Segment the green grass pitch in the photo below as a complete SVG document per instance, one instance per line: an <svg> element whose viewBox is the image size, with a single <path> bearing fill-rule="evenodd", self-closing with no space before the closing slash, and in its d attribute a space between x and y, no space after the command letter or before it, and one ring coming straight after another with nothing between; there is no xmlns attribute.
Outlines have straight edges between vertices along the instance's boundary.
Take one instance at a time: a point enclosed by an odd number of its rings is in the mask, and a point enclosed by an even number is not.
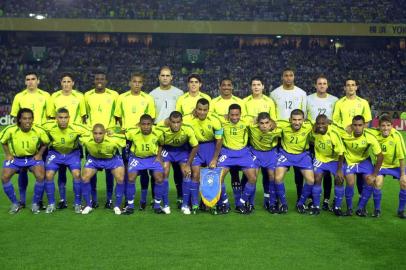
<svg viewBox="0 0 406 270"><path fill-rule="evenodd" d="M73 197L71 180L68 183L68 197L70 208L48 215L41 213L35 216L27 209L16 215L6 213L10 204L3 191L0 191L0 269L181 269L369 269L403 269L406 246L406 222L396 217L399 185L397 181L387 178L384 185L382 207L383 215L380 219L352 217L337 218L328 212L322 212L320 216L299 215L294 209L295 191L292 175L290 173L286 181L290 211L287 215L271 215L262 209L262 186L260 179L257 186L257 208L254 214L245 217L235 213L223 216L214 216L204 213L194 216L185 216L175 209L175 192L171 179L172 215L154 215L149 207L145 212L137 212L131 216L117 216L102 207L87 216L76 215L70 207ZM104 178L99 173L99 202L104 205ZM27 203L32 197L32 180L28 194ZM368 212L373 211L372 200L368 205ZM228 195L232 197L231 189L228 185ZM12 182L17 187L16 176ZM137 185L137 201L139 198L139 189ZM353 202L357 203L357 195Z"/></svg>

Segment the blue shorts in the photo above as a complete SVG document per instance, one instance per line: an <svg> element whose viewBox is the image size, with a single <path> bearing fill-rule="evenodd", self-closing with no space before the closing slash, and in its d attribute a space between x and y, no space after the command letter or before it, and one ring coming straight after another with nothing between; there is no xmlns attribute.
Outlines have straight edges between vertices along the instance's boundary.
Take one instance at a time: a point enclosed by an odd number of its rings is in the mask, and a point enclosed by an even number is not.
<svg viewBox="0 0 406 270"><path fill-rule="evenodd" d="M115 155L114 157L105 159L95 158L90 155L88 155L88 157L84 167L98 170L105 169L109 169L111 170L120 167L124 167L124 164L122 159L119 155Z"/></svg>
<svg viewBox="0 0 406 270"><path fill-rule="evenodd" d="M378 175L384 175L382 176L390 175L394 177L392 178L399 180L401 176L400 166L396 168L381 168L379 172L378 171ZM406 168L405 171L406 173Z"/></svg>
<svg viewBox="0 0 406 270"><path fill-rule="evenodd" d="M135 156L131 154L129 159L128 168L128 172L130 173L134 173L143 170L152 170L155 172L163 172L163 168L160 162L156 161L156 156L153 156L144 158L140 158Z"/></svg>
<svg viewBox="0 0 406 270"><path fill-rule="evenodd" d="M256 157L252 154L248 147L245 147L239 150L234 150L223 147L222 147L218 161L218 167L224 167L229 168L233 166L239 167L243 169L243 170L253 168L257 168L255 161Z"/></svg>
<svg viewBox="0 0 406 270"><path fill-rule="evenodd" d="M193 158L192 166L208 166L209 164L213 158L215 152L215 148L216 144L214 140L209 142L203 142L199 143L199 148L197 153L194 159Z"/></svg>
<svg viewBox="0 0 406 270"><path fill-rule="evenodd" d="M336 175L336 174L338 167L338 161L331 161L326 163L319 161L316 159L314 159L313 165L314 169L314 173L317 174L332 173L330 174Z"/></svg>
<svg viewBox="0 0 406 270"><path fill-rule="evenodd" d="M127 163L128 162L131 155L130 149L132 144L132 142L127 140L126 142L126 146L122 149L122 156L123 162Z"/></svg>
<svg viewBox="0 0 406 270"><path fill-rule="evenodd" d="M308 151L304 151L303 153L297 154L291 154L282 149L281 149L279 154L278 157L276 167L288 167L292 166L305 170L313 170L312 158L310 152Z"/></svg>
<svg viewBox="0 0 406 270"><path fill-rule="evenodd" d="M349 165L345 163L344 162L343 171L344 175L355 174L361 174L368 175L373 173L374 169L374 167L370 159L369 158L357 164L355 164Z"/></svg>
<svg viewBox="0 0 406 270"><path fill-rule="evenodd" d="M278 155L278 150L276 147L271 150L267 151L262 151L256 150L251 148L251 151L256 158L255 161L257 167L265 168L267 169L274 170L276 166L276 163Z"/></svg>
<svg viewBox="0 0 406 270"><path fill-rule="evenodd" d="M31 157L20 158L14 157L14 159L10 161L6 160L3 161L3 168L9 168L18 171L22 170L20 169L28 168L36 166L44 166L44 161L42 160L34 160L33 156L29 156Z"/></svg>
<svg viewBox="0 0 406 270"><path fill-rule="evenodd" d="M48 170L57 171L61 165L64 165L70 168L71 171L77 169L75 170L80 170L81 168L80 150L78 149L77 149L67 154L62 154L54 150L49 150L45 165L45 170L50 171Z"/></svg>
<svg viewBox="0 0 406 270"><path fill-rule="evenodd" d="M180 147L164 146L164 148L161 155L162 155L164 163L165 162L171 162L186 163L189 157L189 151L188 147L182 146Z"/></svg>

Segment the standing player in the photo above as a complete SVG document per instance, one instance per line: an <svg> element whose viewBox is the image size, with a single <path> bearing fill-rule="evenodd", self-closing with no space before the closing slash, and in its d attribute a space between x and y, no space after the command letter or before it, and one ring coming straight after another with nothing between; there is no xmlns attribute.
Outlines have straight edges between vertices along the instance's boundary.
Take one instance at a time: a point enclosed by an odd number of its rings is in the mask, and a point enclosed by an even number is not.
<svg viewBox="0 0 406 270"><path fill-rule="evenodd" d="M34 113L34 124L39 125L45 123L47 119L46 117L47 107L49 104L50 94L38 88L40 81L38 76L36 72L27 72L25 75L25 81L26 89L20 92L15 96L12 104L10 116L16 117L20 109L25 108L31 109ZM20 197L20 204L25 208L26 194L26 190L28 183L28 176L26 170L20 170L19 172L18 181ZM40 205L42 202L40 199Z"/></svg>
<svg viewBox="0 0 406 270"><path fill-rule="evenodd" d="M365 122L364 117L360 115L356 115L353 119L351 127L352 129L351 134L348 134L346 130L338 128L337 130L340 134L345 148L344 155L345 159L344 172L346 182L345 193L347 208L346 216L352 216L353 212L353 203L355 176L357 174L361 174L364 179L368 182L374 182L382 164L383 157L380 145L374 135L367 129L365 129ZM341 206L342 198L344 194L339 193L335 199L334 213L338 213ZM369 151L376 156L377 160L375 165L372 164ZM341 188L339 192L343 192Z"/></svg>
<svg viewBox="0 0 406 270"><path fill-rule="evenodd" d="M169 115L168 127L164 124L159 124L158 126L164 135L161 136L160 143L163 147L162 155L164 163L164 182L169 182L168 180L171 162L179 162L182 173L182 188L183 194L181 210L183 214L191 214L189 206L190 200L191 170L192 162L198 150L198 142L194 133L194 130L189 126L182 123L182 115L179 111L174 111ZM164 191L163 200L164 207L162 210L167 214L171 213L168 200L168 183L166 183Z"/></svg>
<svg viewBox="0 0 406 270"><path fill-rule="evenodd" d="M307 99L307 95L305 91L298 87L294 83L294 78L295 80L294 71L290 68L285 68L282 74L282 85L273 90L270 95L274 101L276 105L276 112L278 120L283 120L288 121L291 116L291 112L296 109L299 109L306 113ZM301 195L303 187L303 178L299 168L294 166L295 177L295 181L297 193L298 201Z"/></svg>
<svg viewBox="0 0 406 270"><path fill-rule="evenodd" d="M164 65L160 70L159 77L158 75L159 82L159 86L150 92L150 95L154 98L156 110L156 114L155 123L158 123L163 120L168 118L171 112L176 110L176 103L179 97L183 95L183 91L179 89L172 85L173 78L170 67ZM175 163L172 163L174 174L175 184L177 192L177 201L178 207L181 207L182 201L182 174L179 164ZM143 179L141 179L141 185L143 185Z"/></svg>
<svg viewBox="0 0 406 270"><path fill-rule="evenodd" d="M249 147L247 147L248 141L248 125L245 121L241 119L241 106L237 104L230 105L227 120L222 120L222 125L224 130L223 139L223 146L221 150L218 165L219 167L223 167L221 175L221 181L222 185L221 189L220 206L220 212L224 213L228 213L229 209L229 205L224 180L231 167L242 168L243 171L247 178L247 182L243 189L241 197L238 201L235 201L236 211L241 214L251 214L255 206L249 203L255 200L251 197L255 197L256 175L256 169L255 158L250 151Z"/></svg>
<svg viewBox="0 0 406 270"><path fill-rule="evenodd" d="M38 126L33 126L34 114L30 108L21 108L16 115L17 124L8 126L0 134L0 139L5 155L5 159L3 163L2 178L3 190L12 203L9 213L14 214L18 212L22 207L17 200L11 180L13 175L23 169L30 169L36 179L34 190L34 194L32 202L32 213L37 214L40 210L38 203L42 196L44 188L44 181L45 175L44 164L42 158L43 154L46 149L49 139L45 131Z"/></svg>
<svg viewBox="0 0 406 270"><path fill-rule="evenodd" d="M304 204L307 198L312 194L314 182L314 175L311 155L309 151L309 136L312 130L312 126L310 122L304 120L304 113L301 109L296 109L291 112L290 121L278 121L278 127L280 127L282 131L281 142L282 146L278 158L275 171L275 183L277 196L281 203L279 211L282 214L287 213L288 207L284 183L283 183L285 174L290 166L295 166L300 169L300 171L306 180L302 193L296 205L297 211L302 214L305 213L305 209ZM313 201L316 201L314 193L313 195Z"/></svg>
<svg viewBox="0 0 406 270"><path fill-rule="evenodd" d="M243 99L244 104L246 113L247 113L245 117L248 118L248 122L254 122L259 113L264 112L268 112L272 120L276 121L276 108L275 104L272 99L263 94L264 88L264 83L262 77L256 76L251 78L250 85L251 85L252 95L249 96ZM264 193L264 204L265 208L269 208L269 186L270 180L268 176L268 169L264 167L261 167ZM246 179L243 175L242 184L244 185Z"/></svg>
<svg viewBox="0 0 406 270"><path fill-rule="evenodd" d="M233 95L233 83L231 78L226 77L221 79L220 86L220 96L213 99L211 103L210 110L215 115L222 121L228 118L229 109L230 105L235 104L240 105L241 109L241 117L245 117L246 114L243 100ZM237 168L231 167L230 170L231 179L234 198L235 201L240 201L242 185L241 184L239 175L239 171Z"/></svg>
<svg viewBox="0 0 406 270"><path fill-rule="evenodd" d="M129 180L127 191L127 206L124 211L123 214L129 215L134 213L135 181L139 171L144 170L152 170L155 181L154 190L155 188L154 197L154 209L155 213L163 213L163 211L160 204L161 204L164 188L163 179L164 179L161 153L162 148L159 144L159 140L162 134L156 127L153 127L153 118L147 114L141 115L139 128L131 128L126 131L126 139L131 142L131 149L128 168Z"/></svg>
<svg viewBox="0 0 406 270"><path fill-rule="evenodd" d="M184 116L188 114L191 114L196 107L196 102L202 98L203 98L207 99L210 103L211 99L210 96L206 94L201 92L200 90L202 86L202 81L201 77L197 74L190 74L187 79L188 83L188 89L189 89L188 93L186 93L179 97L176 103L176 111L177 111L181 112Z"/></svg>
<svg viewBox="0 0 406 270"><path fill-rule="evenodd" d="M140 118L143 114L147 114L154 118L156 114L155 107L154 98L148 94L142 91L142 89L144 82L144 75L137 73L131 75L129 84L130 90L120 95L117 101L117 105L115 108L115 114L116 119L121 125L122 129L127 130L132 128L136 128L140 120ZM144 210L146 206L149 178L147 170L142 170L139 172L141 180L141 189L140 210ZM128 162L128 157L130 145L128 141L126 148L124 151L123 160L127 168ZM128 182L128 176L126 173L125 181Z"/></svg>
<svg viewBox="0 0 406 270"><path fill-rule="evenodd" d="M399 197L398 216L403 219L406 218L404 211L406 200L406 182L405 165L404 160L406 151L404 142L401 134L397 130L393 128L392 119L388 116L382 116L379 120L379 130L370 130L376 137L381 147L384 159L383 160L382 166L377 176L374 181L369 181L364 187L360 202L356 213L360 216L366 216L366 212L365 207L371 195L373 194L375 208L373 217L379 217L381 214L380 202L381 204L381 191L383 184L384 176L389 175L395 179L400 180L400 188Z"/></svg>
<svg viewBox="0 0 406 270"><path fill-rule="evenodd" d="M81 178L80 174L81 170L81 154L79 146L79 137L91 132L83 125L75 123L70 123L70 115L68 109L62 107L57 110L56 117L56 121L49 121L43 125L51 140L45 166L46 172L45 190L49 199L46 213L51 213L55 211L55 202L54 193L55 189L54 180L54 176L57 170L62 166L69 167L73 178L74 204L74 209L76 213L81 213Z"/></svg>
<svg viewBox="0 0 406 270"><path fill-rule="evenodd" d="M334 128L329 125L329 120L327 116L323 114L319 114L315 119L315 125L313 134L315 157L313 161L315 179L315 183L313 187L313 192L315 200L312 208L310 214L318 215L320 212L319 206L321 195L321 183L326 174L334 174L336 183L335 188L335 195L337 196L344 192L342 185L344 178L342 170L344 157L343 156L344 148L340 136ZM335 209L337 215L340 215L339 209Z"/></svg>
<svg viewBox="0 0 406 270"><path fill-rule="evenodd" d="M323 75L319 75L316 80L316 93L307 96L307 113L308 119L314 124L316 119L318 115L324 115L330 120L332 120L333 111L335 103L338 99L334 96L327 93L328 85L327 78ZM323 182L324 197L323 204L323 210L329 210L329 198L330 200L332 181L331 174L326 171L326 173L324 173Z"/></svg>
<svg viewBox="0 0 406 270"><path fill-rule="evenodd" d="M345 97L340 98L336 103L334 108L333 117L333 122L337 125L349 131L351 130L352 120L357 115L361 115L365 120L365 127L368 127L368 123L372 120L372 116L369 104L367 100L360 98L357 94L358 86L356 81L352 78L348 78L345 82L344 91L345 89ZM362 192L362 188L364 184L362 175L357 175L357 185L358 193L361 194Z"/></svg>
<svg viewBox="0 0 406 270"><path fill-rule="evenodd" d="M85 123L86 119L86 109L84 99L84 95L80 92L73 89L74 85L74 79L72 74L68 73L64 73L61 77L61 85L62 89L52 94L50 100L49 105L47 109L47 113L50 119L54 119L57 114L57 110L60 108L66 108L69 113L69 119L70 123L80 124ZM67 207L66 196L66 165L60 164L58 171L58 187L60 196L60 200L57 207L58 209L62 209Z"/></svg>
<svg viewBox="0 0 406 270"><path fill-rule="evenodd" d="M95 124L92 131L92 136L84 136L80 138L82 144L88 153L87 160L83 169L82 178L83 183L82 188L82 193L86 203L86 207L82 210L82 214L88 214L93 210L90 198L90 180L98 171L103 169L111 171L116 181L116 188L115 193L116 199L113 211L117 215L121 214L120 206L124 192L124 175L125 171L122 159L118 154L125 145L125 137L118 135L106 136L106 130L102 124Z"/></svg>
<svg viewBox="0 0 406 270"><path fill-rule="evenodd" d="M192 181L190 185L190 189L192 206L192 213L196 214L199 207L199 194L200 172L201 166L206 166L210 168L214 168L217 167L217 161L222 145L222 138L223 130L220 121L216 116L209 112L209 100L202 98L197 101L196 106L192 114L186 115L184 118L184 123L191 126L199 143L199 149L192 163Z"/></svg>
<svg viewBox="0 0 406 270"><path fill-rule="evenodd" d="M85 93L85 101L87 112L87 125L93 128L95 124L102 124L107 129L112 129L116 127L116 122L114 115L118 94L116 91L106 88L107 82L107 78L105 72L99 72L94 75L94 82L95 88ZM106 176L106 191L107 195L105 208L112 208L112 196L114 185L114 179L111 172L108 168L105 172ZM97 185L97 178L95 173L91 181L92 187L92 200L93 208L98 208L97 191L96 187Z"/></svg>
<svg viewBox="0 0 406 270"><path fill-rule="evenodd" d="M268 186L268 190L263 190L270 196L263 198L266 199L265 203L270 213L277 213L275 186L274 176L274 172L278 155L278 139L281 135L281 129L275 127L274 129L275 123L268 112L260 112L256 118L256 121L254 125L249 126L249 140L252 152L256 158L255 163L262 169L263 181L267 178L269 182Z"/></svg>

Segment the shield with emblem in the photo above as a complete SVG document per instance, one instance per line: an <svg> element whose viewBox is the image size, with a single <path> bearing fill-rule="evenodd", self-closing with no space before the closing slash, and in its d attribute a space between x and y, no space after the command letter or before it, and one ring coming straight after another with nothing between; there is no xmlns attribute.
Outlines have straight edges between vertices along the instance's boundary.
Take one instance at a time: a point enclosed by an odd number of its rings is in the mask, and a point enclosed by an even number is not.
<svg viewBox="0 0 406 270"><path fill-rule="evenodd" d="M220 177L222 168L208 169L210 168L202 168L201 171L200 191L202 199L202 200L206 206L210 207L214 207L220 198L221 192L221 184Z"/></svg>

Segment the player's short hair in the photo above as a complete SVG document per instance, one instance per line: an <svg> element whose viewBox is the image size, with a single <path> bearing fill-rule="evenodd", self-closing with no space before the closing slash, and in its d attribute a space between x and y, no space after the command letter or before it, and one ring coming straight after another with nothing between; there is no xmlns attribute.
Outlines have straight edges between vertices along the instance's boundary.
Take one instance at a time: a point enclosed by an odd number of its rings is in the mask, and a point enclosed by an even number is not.
<svg viewBox="0 0 406 270"><path fill-rule="evenodd" d="M151 122L153 122L153 118L148 114L143 114L140 118L140 122L147 120Z"/></svg>
<svg viewBox="0 0 406 270"><path fill-rule="evenodd" d="M170 67L168 66L162 66L159 71L159 75L163 70L169 70L172 74L172 71Z"/></svg>
<svg viewBox="0 0 406 270"><path fill-rule="evenodd" d="M238 104L232 104L229 106L228 113L232 112L231 111L231 110L235 110L236 109L240 111L241 114L241 106Z"/></svg>
<svg viewBox="0 0 406 270"><path fill-rule="evenodd" d="M319 114L316 118L315 122L319 122L318 121L323 119L325 120L328 120L328 117L324 114Z"/></svg>
<svg viewBox="0 0 406 270"><path fill-rule="evenodd" d="M260 81L262 85L263 83L264 85L264 81L262 77L257 75L255 76L253 76L250 80L250 85L251 85L253 81Z"/></svg>
<svg viewBox="0 0 406 270"><path fill-rule="evenodd" d="M144 75L143 74L138 72L133 72L135 73L131 73L130 78L131 79L135 78L133 77L138 77L142 78L143 81L144 79Z"/></svg>
<svg viewBox="0 0 406 270"><path fill-rule="evenodd" d="M39 78L38 73L35 71L30 70L24 73L24 75L25 77L29 75L34 75L38 80Z"/></svg>
<svg viewBox="0 0 406 270"><path fill-rule="evenodd" d="M365 118L361 115L357 115L353 117L352 122L357 121L363 121L361 122L365 123Z"/></svg>
<svg viewBox="0 0 406 270"><path fill-rule="evenodd" d="M358 86L358 81L352 77L347 77L345 80L345 84L343 85L346 85L347 81L351 81L350 80L354 81L357 86Z"/></svg>
<svg viewBox="0 0 406 270"><path fill-rule="evenodd" d="M315 80L315 84L317 84L317 81L320 79L324 79L328 81L327 77L323 74L319 74L316 78Z"/></svg>
<svg viewBox="0 0 406 270"><path fill-rule="evenodd" d="M17 126L20 126L20 121L22 117L22 114L25 113L30 113L33 119L34 119L34 114L32 110L28 108L21 108L18 112L16 117L17 119Z"/></svg>
<svg viewBox="0 0 406 270"><path fill-rule="evenodd" d="M257 117L257 122L261 121L259 120L267 119L271 120L270 114L267 112L260 112Z"/></svg>
<svg viewBox="0 0 406 270"><path fill-rule="evenodd" d="M92 131L93 131L98 128L101 128L102 130L106 130L105 129L104 125L100 123L96 123L93 127Z"/></svg>
<svg viewBox="0 0 406 270"><path fill-rule="evenodd" d="M291 119L293 115L301 115L304 119L304 112L300 109L294 109L291 113L290 115Z"/></svg>
<svg viewBox="0 0 406 270"><path fill-rule="evenodd" d="M67 109L63 107L62 107L58 109L57 110L57 114L63 113L67 113L69 116L69 112L68 109Z"/></svg>
<svg viewBox="0 0 406 270"><path fill-rule="evenodd" d="M196 108L198 104L205 105L209 105L209 101L205 98L201 98L197 101L196 106Z"/></svg>
<svg viewBox="0 0 406 270"><path fill-rule="evenodd" d="M100 69L96 70L93 74L93 76L100 75L104 75L107 79L107 72L105 70Z"/></svg>
<svg viewBox="0 0 406 270"><path fill-rule="evenodd" d="M172 111L170 114L169 119L175 119L179 118L182 119L182 114L178 111Z"/></svg>
<svg viewBox="0 0 406 270"><path fill-rule="evenodd" d="M295 73L295 70L293 68L289 67L285 67L282 72L283 75L285 72L291 71L291 72Z"/></svg>
<svg viewBox="0 0 406 270"><path fill-rule="evenodd" d="M224 81L231 81L232 85L233 83L233 79L232 81L231 77L225 76L227 77L223 77L220 81L220 86L223 82Z"/></svg>
<svg viewBox="0 0 406 270"><path fill-rule="evenodd" d="M200 75L198 74L197 74L193 73L195 74L190 74L187 79L187 83L188 82L193 78L197 79L199 82L200 83L202 83L202 80Z"/></svg>
<svg viewBox="0 0 406 270"><path fill-rule="evenodd" d="M72 73L68 72L64 72L66 73L62 73L60 77L61 82L62 81L64 77L68 77L73 81L74 81L74 77Z"/></svg>
<svg viewBox="0 0 406 270"><path fill-rule="evenodd" d="M386 114L385 114L379 117L379 124L382 124L384 122L388 122L392 124L392 117L390 115Z"/></svg>

